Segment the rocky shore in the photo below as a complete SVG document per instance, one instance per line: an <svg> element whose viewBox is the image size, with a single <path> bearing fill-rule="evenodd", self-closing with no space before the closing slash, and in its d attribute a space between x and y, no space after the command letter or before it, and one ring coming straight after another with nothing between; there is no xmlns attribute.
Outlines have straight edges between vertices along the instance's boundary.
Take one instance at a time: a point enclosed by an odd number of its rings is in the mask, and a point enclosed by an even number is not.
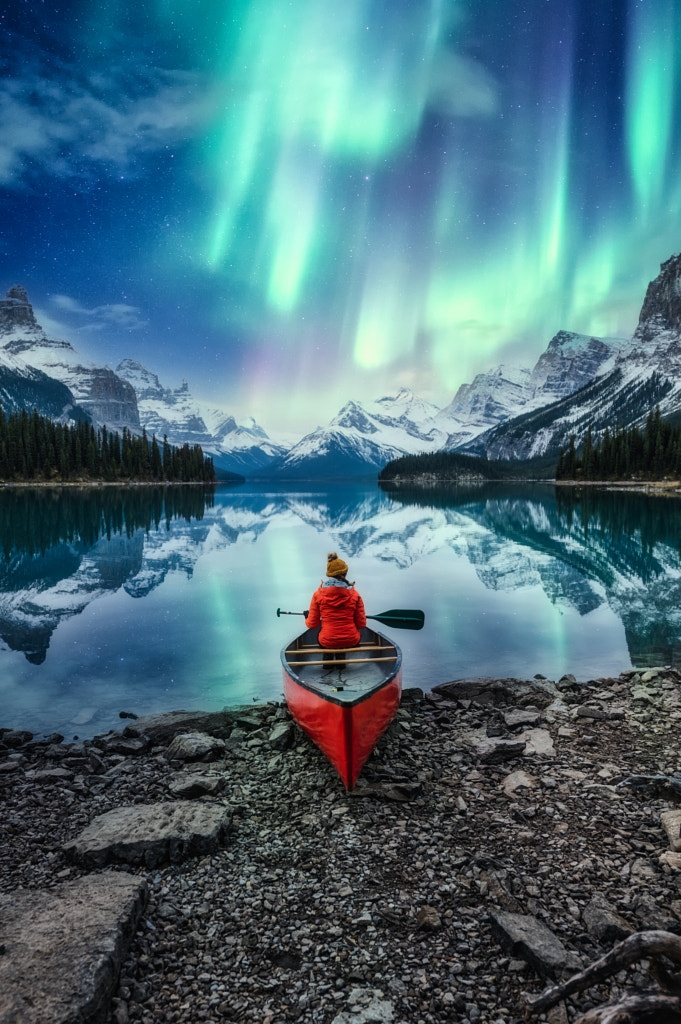
<svg viewBox="0 0 681 1024"><path fill-rule="evenodd" d="M652 668L598 680L463 680L437 687L431 695L411 690L349 796L330 765L277 704L207 714L179 712L129 721L123 730L82 742L0 729L0 1022L218 1023L224 1021L421 1024L520 1024L531 997L591 963L630 933L653 929L681 935L678 730L681 719L681 672ZM621 967L615 975L534 1018L564 1023L626 994L659 991L647 958Z"/></svg>

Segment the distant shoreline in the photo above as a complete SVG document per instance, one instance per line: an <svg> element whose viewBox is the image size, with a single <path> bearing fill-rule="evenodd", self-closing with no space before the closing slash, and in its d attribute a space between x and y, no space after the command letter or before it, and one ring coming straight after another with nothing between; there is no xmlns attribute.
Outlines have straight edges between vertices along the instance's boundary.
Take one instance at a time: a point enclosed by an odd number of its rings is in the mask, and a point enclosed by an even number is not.
<svg viewBox="0 0 681 1024"><path fill-rule="evenodd" d="M552 485L558 487L598 488L611 491L624 491L665 496L681 496L681 481L645 481L573 480L563 479L559 480L543 478L530 479L521 477L491 478L471 474L457 478L450 476L438 476L432 473L427 473L408 476L400 475L393 478L380 480L380 485L399 490L410 488L426 491L436 488L449 488L453 489L463 486L494 484Z"/></svg>
<svg viewBox="0 0 681 1024"><path fill-rule="evenodd" d="M555 486L582 487L595 487L613 491L627 491L637 493L654 494L662 496L681 496L681 481L610 481L578 480L561 480L553 482Z"/></svg>
<svg viewBox="0 0 681 1024"><path fill-rule="evenodd" d="M155 487L164 486L194 486L215 487L218 481L171 481L167 480L143 481L128 480L124 481L83 481L0 481L0 488L38 488L42 489L75 487L80 488L119 487L139 487L150 486Z"/></svg>

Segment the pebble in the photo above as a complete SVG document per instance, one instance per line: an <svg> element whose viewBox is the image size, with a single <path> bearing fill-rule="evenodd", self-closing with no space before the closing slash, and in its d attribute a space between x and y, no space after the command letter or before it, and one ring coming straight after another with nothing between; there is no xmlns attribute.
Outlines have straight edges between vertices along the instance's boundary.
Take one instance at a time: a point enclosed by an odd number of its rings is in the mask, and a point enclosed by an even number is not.
<svg viewBox="0 0 681 1024"><path fill-rule="evenodd" d="M0 891L48 889L88 870L66 858L64 848L96 818L122 806L165 803L188 795L226 807L232 820L228 841L206 855L127 868L147 881L149 901L121 971L107 1024L256 1021L268 1024L358 1024L370 1018L400 1024L462 1022L520 1024L525 1014L524 992L539 993L544 986L540 963L501 941L493 920L538 922L556 938L570 963L590 963L610 948L604 925L591 924L595 899L622 929L681 924L681 873L661 816L678 808L673 794L617 786L629 776L678 772L677 725L681 707L681 673L664 668L645 681L654 703L638 699L644 674L633 671L612 679L522 682L515 703L513 680L472 682L459 698L440 691L406 700L363 771L354 794L348 795L327 760L276 704L248 708L220 720L218 741L195 762L172 765L166 755L175 733L159 719L158 730L145 734L139 718L136 750L122 734L70 744L54 737L42 744L27 732L0 730L0 809L4 838L0 846ZM569 1021L587 1007L653 984L640 968L636 967L566 1003ZM503 735L497 730L534 726L538 714L546 736L528 752L519 732ZM609 692L616 696L617 717L586 717L579 709L607 708ZM184 728L211 735L210 715Z"/></svg>

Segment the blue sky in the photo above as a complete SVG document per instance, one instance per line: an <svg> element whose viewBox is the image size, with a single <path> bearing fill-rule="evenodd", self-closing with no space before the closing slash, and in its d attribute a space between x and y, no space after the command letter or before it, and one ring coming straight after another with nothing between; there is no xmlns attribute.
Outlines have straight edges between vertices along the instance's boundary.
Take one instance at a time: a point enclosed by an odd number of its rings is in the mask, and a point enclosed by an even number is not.
<svg viewBox="0 0 681 1024"><path fill-rule="evenodd" d="M443 403L474 374L500 362L531 365L558 329L624 337L634 330L645 289L664 261L681 247L680 111L681 13L671 0L344 0L161 1L146 5L84 1L56 8L36 3L6 4L1 22L0 77L0 290L23 283L43 325L101 363L136 357L172 386L186 376L194 392L240 416L253 415L269 429L306 429L328 420L348 397L370 399L405 385Z"/></svg>

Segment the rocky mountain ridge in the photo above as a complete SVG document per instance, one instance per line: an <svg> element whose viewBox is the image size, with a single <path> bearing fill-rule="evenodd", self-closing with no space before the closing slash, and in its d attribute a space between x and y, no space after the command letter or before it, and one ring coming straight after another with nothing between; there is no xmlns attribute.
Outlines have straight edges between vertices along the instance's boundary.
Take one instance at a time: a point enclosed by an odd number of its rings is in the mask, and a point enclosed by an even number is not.
<svg viewBox="0 0 681 1024"><path fill-rule="evenodd" d="M298 440L272 438L251 418L240 424L225 410L207 407L194 398L186 381L174 389L164 386L157 375L132 358L121 361L114 371L84 361L67 341L49 338L37 322L24 288L15 285L0 304L0 397L5 408L44 406L47 415L67 417L79 406L96 422L164 436L173 444L201 444L219 468L262 479L328 479L371 475L395 457L450 450L505 461L556 454L574 433L578 445L590 425L596 432L644 419L651 407L658 403L664 416L681 410L681 257L675 256L662 265L660 274L648 287L636 332L631 339L596 337L560 330L531 369L498 366L461 385L449 404L440 409L404 389L371 402L348 401L327 426L320 426ZM49 396L50 379L69 389Z"/></svg>
<svg viewBox="0 0 681 1024"><path fill-rule="evenodd" d="M4 300L0 300L0 371L5 378L6 402L9 407L26 408L26 395L21 395L28 382L37 380L46 385L44 378L35 378L36 371L66 387L71 396L71 402L63 391L64 404L61 415L69 419L74 408L78 405L93 422L119 429L126 426L134 430L140 428L136 397L132 387L107 367L100 367L82 358L68 341L50 338L37 321L26 291L22 286L16 285L9 289ZM28 387L28 397L39 400L42 396Z"/></svg>
<svg viewBox="0 0 681 1024"><path fill-rule="evenodd" d="M663 416L678 416L681 410L681 255L675 255L662 264L658 277L649 284L636 329L629 344L622 347L610 366L605 362L595 376L580 389L552 404L538 410L523 412L481 434L473 442L460 446L465 452L497 459L524 459L558 452L561 446L566 447L573 433L577 447L583 442L589 427L597 434L608 428L643 424L651 408L658 406Z"/></svg>

